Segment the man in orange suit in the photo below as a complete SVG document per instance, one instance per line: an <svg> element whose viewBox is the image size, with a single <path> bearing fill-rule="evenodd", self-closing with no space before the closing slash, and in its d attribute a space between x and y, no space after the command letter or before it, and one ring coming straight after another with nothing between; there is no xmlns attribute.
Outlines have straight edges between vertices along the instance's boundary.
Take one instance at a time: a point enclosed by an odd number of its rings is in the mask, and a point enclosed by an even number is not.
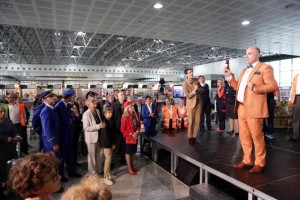
<svg viewBox="0 0 300 200"><path fill-rule="evenodd" d="M263 123L263 119L268 117L267 98L267 93L272 92L276 90L276 82L274 78L273 68L269 65L259 61L260 49L254 46L247 49L246 54L246 59L249 66L243 69L237 82L228 68L225 68L224 72L227 80L230 84L237 92L237 101L236 103L238 115L239 131L239 135L244 154L242 162L238 164L233 165L234 168L240 169L253 167L250 170L251 173L260 173L266 164L266 153L264 135L262 131ZM252 151L253 143L255 147L255 162L253 163Z"/></svg>
<svg viewBox="0 0 300 200"><path fill-rule="evenodd" d="M184 72L187 78L187 80L183 83L182 87L187 100L186 106L188 111L188 132L189 144L197 144L200 142L196 139L199 131L200 121L201 112L202 108L202 100L200 94L200 88L197 83L193 80L193 69L189 68L186 68Z"/></svg>

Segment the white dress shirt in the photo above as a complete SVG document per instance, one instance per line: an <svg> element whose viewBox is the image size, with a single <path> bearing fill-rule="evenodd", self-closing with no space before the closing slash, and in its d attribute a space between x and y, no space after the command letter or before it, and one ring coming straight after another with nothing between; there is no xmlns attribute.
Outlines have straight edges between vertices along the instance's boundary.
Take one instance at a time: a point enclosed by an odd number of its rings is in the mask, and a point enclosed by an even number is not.
<svg viewBox="0 0 300 200"><path fill-rule="evenodd" d="M12 124L16 124L20 123L19 108L19 104L17 103L13 105L9 105L9 117L12 122L14 123Z"/></svg>
<svg viewBox="0 0 300 200"><path fill-rule="evenodd" d="M256 62L252 64L253 67L252 68L248 68L243 75L243 76L240 83L238 90L237 98L238 102L243 103L244 103L244 96L248 81L247 83L247 81L251 72L255 66L256 66L258 62Z"/></svg>

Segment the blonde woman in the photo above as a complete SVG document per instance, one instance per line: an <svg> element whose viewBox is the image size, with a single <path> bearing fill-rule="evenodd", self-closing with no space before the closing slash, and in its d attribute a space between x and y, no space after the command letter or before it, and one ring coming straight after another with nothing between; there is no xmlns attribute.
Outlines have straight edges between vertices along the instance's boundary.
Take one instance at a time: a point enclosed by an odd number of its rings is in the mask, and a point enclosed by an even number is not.
<svg viewBox="0 0 300 200"><path fill-rule="evenodd" d="M67 191L63 193L62 197L59 199L64 200L110 200L112 199L112 195L110 189L106 186L102 180L97 177L93 176L87 176L79 183L70 187Z"/></svg>
<svg viewBox="0 0 300 200"><path fill-rule="evenodd" d="M216 95L216 99L217 113L219 121L218 125L220 126L216 129L217 133L219 133L221 134L225 128L225 123L226 105L226 97L225 93L224 80L223 78L219 78L217 84L218 87Z"/></svg>
<svg viewBox="0 0 300 200"><path fill-rule="evenodd" d="M125 140L126 145L125 148L125 156L128 169L128 173L132 176L136 175L136 172L140 170L134 168L133 165L133 154L135 154L137 150L137 134L139 133L141 125L139 119L136 114L135 111L133 104L129 102L125 102L127 103L124 103L124 111L121 122L121 131Z"/></svg>

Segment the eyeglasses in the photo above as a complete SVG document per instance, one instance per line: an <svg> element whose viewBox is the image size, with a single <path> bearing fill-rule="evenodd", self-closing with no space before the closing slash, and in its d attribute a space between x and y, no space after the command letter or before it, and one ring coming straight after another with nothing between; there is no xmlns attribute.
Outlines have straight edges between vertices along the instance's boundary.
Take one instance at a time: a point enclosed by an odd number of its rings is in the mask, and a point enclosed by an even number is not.
<svg viewBox="0 0 300 200"><path fill-rule="evenodd" d="M54 183L58 180L58 167L56 167L54 171L50 176L50 177L45 183L51 182Z"/></svg>

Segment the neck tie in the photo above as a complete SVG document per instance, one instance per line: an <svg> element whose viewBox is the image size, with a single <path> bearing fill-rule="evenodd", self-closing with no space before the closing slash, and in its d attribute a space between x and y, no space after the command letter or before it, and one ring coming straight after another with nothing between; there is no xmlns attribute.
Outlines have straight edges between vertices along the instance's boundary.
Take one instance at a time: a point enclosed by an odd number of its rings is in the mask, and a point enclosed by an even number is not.
<svg viewBox="0 0 300 200"><path fill-rule="evenodd" d="M248 64L247 69L252 68L253 68L253 65L249 65Z"/></svg>

